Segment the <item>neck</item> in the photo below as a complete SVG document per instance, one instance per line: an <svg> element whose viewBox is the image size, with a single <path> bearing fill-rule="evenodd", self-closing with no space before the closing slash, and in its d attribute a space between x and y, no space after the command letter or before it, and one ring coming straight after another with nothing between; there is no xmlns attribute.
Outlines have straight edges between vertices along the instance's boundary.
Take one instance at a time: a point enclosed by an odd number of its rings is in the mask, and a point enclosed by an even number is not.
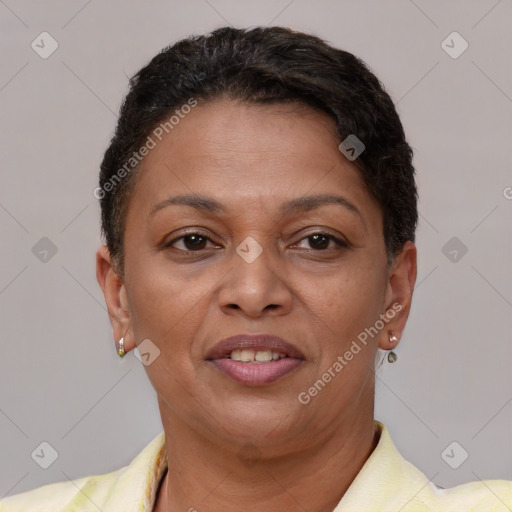
<svg viewBox="0 0 512 512"><path fill-rule="evenodd" d="M377 445L378 436L373 424L373 399L370 408L338 424L331 434L321 432L309 433L308 438L318 439L315 443L305 442L294 450L276 457L247 446L233 450L234 443L229 446L206 439L173 416L162 414L169 465L158 494L154 512L196 511L209 512L237 512L241 509L250 512L274 510L321 512L332 512L362 467Z"/></svg>

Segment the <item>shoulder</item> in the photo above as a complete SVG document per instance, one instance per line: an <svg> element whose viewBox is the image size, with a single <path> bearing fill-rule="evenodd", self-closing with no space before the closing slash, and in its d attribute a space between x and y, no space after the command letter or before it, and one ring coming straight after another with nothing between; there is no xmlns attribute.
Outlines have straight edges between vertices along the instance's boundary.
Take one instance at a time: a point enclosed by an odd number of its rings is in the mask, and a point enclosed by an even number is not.
<svg viewBox="0 0 512 512"><path fill-rule="evenodd" d="M475 481L449 488L442 488L436 485L414 465L401 456L389 437L389 433L386 431L386 441L389 455L394 451L396 475L400 475L403 480L403 489L407 489L404 498L409 500L408 505L404 507L403 512L416 512L434 510L438 512L510 512L512 508L512 481L498 480Z"/></svg>
<svg viewBox="0 0 512 512"><path fill-rule="evenodd" d="M74 506L73 510L79 510L85 512L93 511L97 512L98 508L95 504L103 502L118 480L120 475L124 468L107 474L85 477L70 481L65 481L48 484L26 492L5 498L0 503L0 512L56 512L68 510L67 506Z"/></svg>
<svg viewBox="0 0 512 512"><path fill-rule="evenodd" d="M167 461L164 432L161 432L135 457L129 465L115 471L106 474L83 477L75 480L65 481L48 484L26 492L4 498L0 503L0 512L66 512L70 511L91 512L101 510L109 510L114 507L125 512L132 510L147 510L153 503L160 480L167 466Z"/></svg>
<svg viewBox="0 0 512 512"><path fill-rule="evenodd" d="M438 487L422 472L399 453L384 425L377 420L376 424L380 432L380 438L376 447L345 494L334 512L358 512L362 510L384 512L431 512L512 512L512 481L498 480L476 481L445 489Z"/></svg>
<svg viewBox="0 0 512 512"><path fill-rule="evenodd" d="M437 506L439 511L454 512L458 511L477 512L510 512L512 509L512 481L500 480L486 480L471 482L454 487L445 489L440 489L436 488L431 490L431 502Z"/></svg>

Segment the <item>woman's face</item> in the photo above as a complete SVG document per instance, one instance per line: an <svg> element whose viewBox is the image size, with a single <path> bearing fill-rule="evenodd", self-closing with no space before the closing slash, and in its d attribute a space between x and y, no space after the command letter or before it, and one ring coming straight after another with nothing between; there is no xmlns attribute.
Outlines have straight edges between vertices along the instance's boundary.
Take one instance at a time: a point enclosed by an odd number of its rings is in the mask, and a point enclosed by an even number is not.
<svg viewBox="0 0 512 512"><path fill-rule="evenodd" d="M373 370L377 347L388 348L389 329L400 337L408 313L416 269L414 245L410 241L392 268L387 270L381 212L352 163L341 154L332 119L301 105L244 105L223 100L194 107L145 157L128 209L125 232L125 281L120 281L110 268L106 283L112 293L106 295L117 340L124 335L127 351L146 340L143 353L150 364L144 367L157 393L164 425L179 424L200 435L236 446L254 440L284 451L292 445L314 443L346 421L373 414ZM210 359L220 340L239 334L270 334L286 340L296 352L283 350L294 361L257 363ZM363 336L398 301L402 306L377 334ZM311 203L296 201L319 196L340 197L339 202L317 200ZM170 199L186 195L196 200L196 206Z"/></svg>

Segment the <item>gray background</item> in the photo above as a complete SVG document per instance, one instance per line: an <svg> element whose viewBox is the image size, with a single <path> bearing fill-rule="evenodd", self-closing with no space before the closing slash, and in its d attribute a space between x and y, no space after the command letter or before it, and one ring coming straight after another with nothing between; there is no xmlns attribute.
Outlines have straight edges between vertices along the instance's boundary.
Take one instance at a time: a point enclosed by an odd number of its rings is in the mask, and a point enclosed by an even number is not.
<svg viewBox="0 0 512 512"><path fill-rule="evenodd" d="M250 2L229 0L153 1L28 1L0 0L0 40L1 176L0 203L1 247L0 288L1 353L0 386L0 496L18 493L46 483L113 471L129 462L162 428L153 390L139 361L131 353L121 361L116 355L103 297L95 277L95 252L99 244L99 207L93 195L100 161L112 133L128 79L161 48L192 33L202 33L226 24L245 26L276 24L310 32L363 58L382 81L397 104L409 141L415 150L421 216L418 230L419 272L411 316L394 365L386 364L378 371L376 417L386 424L399 451L437 484L447 487L474 479L512 478L512 271L512 180L510 150L512 111L512 1L375 1L283 0ZM30 46L43 30L49 32L60 46L48 59L42 59ZM43 440L51 444L60 456L44 471L30 456ZM470 454L458 469L452 469L440 455L455 440ZM440 43L455 30L470 44L459 58L450 57ZM51 240L58 251L45 262L34 247L44 236ZM452 462L461 459L462 448L450 452ZM460 41L447 39L454 52L461 48Z"/></svg>

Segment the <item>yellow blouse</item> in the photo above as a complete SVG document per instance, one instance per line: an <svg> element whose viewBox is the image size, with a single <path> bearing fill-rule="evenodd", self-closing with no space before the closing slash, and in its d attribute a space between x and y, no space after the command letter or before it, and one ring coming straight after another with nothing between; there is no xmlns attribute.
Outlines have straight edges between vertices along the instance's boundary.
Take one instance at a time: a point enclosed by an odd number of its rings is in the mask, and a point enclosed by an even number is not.
<svg viewBox="0 0 512 512"><path fill-rule="evenodd" d="M386 428L381 422L374 421L381 432L378 444L333 512L512 512L512 481L492 480L473 482L446 489L438 488L418 469L402 457L396 448ZM16 495L5 498L0 503L0 512L109 512L151 512L154 505L157 489L167 467L164 432L160 432L133 460L129 465L108 474L85 477L76 480L53 483Z"/></svg>

